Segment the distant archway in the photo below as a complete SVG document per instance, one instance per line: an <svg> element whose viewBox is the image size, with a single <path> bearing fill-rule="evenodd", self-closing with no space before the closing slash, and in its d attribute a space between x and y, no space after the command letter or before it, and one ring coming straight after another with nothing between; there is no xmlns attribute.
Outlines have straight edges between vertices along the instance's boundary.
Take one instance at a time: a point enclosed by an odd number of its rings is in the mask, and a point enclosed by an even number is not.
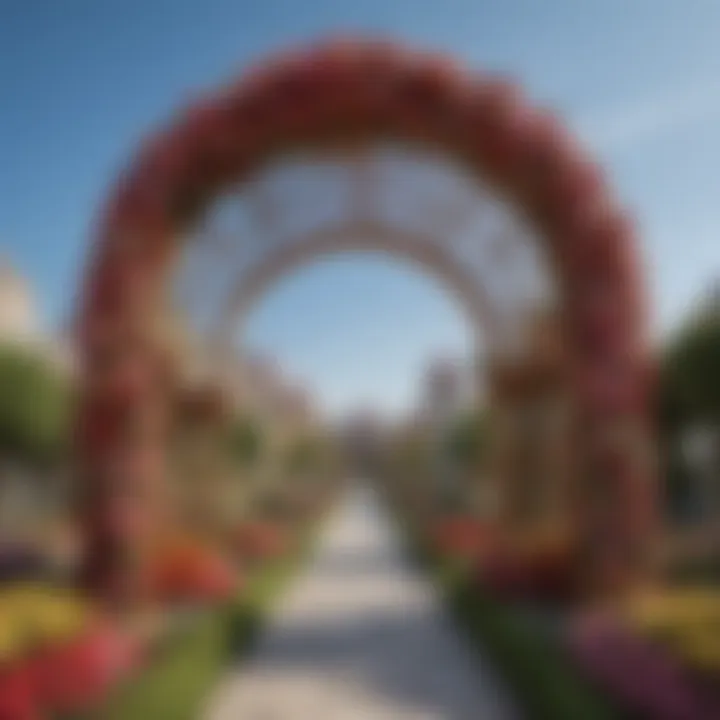
<svg viewBox="0 0 720 720"><path fill-rule="evenodd" d="M325 255L346 252L377 252L416 266L423 271L431 266L434 274L467 311L474 334L492 333L498 322L487 299L466 269L438 251L430 240L400 229L370 224L330 227L323 231L310 234L292 246L270 254L247 275L240 277L223 320L228 324L234 325L244 317L263 293L281 278L309 261Z"/></svg>
<svg viewBox="0 0 720 720"><path fill-rule="evenodd" d="M632 224L615 203L599 171L550 113L528 107L517 88L508 82L459 69L445 57L408 51L389 42L332 42L270 60L213 97L195 104L166 130L149 141L119 183L104 213L77 316L82 358L82 392L77 431L78 455L85 492L83 507L88 548L85 580L99 591L117 595L133 585L133 558L163 511L164 460L162 442L167 412L168 368L155 323L182 233L229 185L249 180L261 165L296 148L353 148L369 140L394 139L437 148L453 157L524 212L538 232L557 279L568 375L575 401L577 446L582 460L576 483L575 512L582 531L582 563L594 585L606 590L631 582L647 572L655 524L655 484L648 457L647 418L648 368L645 355L643 292ZM449 281L461 293L462 277L454 274ZM438 257L423 260L442 274ZM278 260L281 269L293 261Z"/></svg>

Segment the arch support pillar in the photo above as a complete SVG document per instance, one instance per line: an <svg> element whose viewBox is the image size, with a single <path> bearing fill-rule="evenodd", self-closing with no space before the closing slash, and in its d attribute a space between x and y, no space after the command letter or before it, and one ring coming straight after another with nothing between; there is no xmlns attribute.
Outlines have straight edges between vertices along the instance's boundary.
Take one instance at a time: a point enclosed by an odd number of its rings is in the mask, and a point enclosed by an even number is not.
<svg viewBox="0 0 720 720"><path fill-rule="evenodd" d="M493 423L493 472L498 500L498 521L510 533L523 533L527 531L567 528L569 519L574 447L571 441L567 392L558 381L558 377L542 377L531 364L510 368L496 367L491 373Z"/></svg>

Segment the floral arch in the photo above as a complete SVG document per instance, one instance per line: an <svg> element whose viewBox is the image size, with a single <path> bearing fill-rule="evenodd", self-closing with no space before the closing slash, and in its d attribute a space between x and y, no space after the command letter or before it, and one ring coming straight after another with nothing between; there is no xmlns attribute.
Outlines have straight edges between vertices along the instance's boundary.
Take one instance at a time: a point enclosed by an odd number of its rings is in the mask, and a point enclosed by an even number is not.
<svg viewBox="0 0 720 720"><path fill-rule="evenodd" d="M185 235L227 189L252 180L262 167L299 149L349 152L370 142L399 141L431 149L452 158L479 182L489 185L527 218L553 271L566 350L565 372L574 400L576 446L580 461L573 483L573 512L579 528L578 555L592 588L606 592L639 580L651 569L656 517L654 471L650 457L647 411L651 376L646 355L644 293L633 224L612 196L599 169L550 112L529 106L515 84L460 68L447 58L374 41L335 41L272 58L217 93L193 104L164 130L149 139L121 177L104 210L84 285L77 320L83 370L76 440L83 489L82 507L87 545L84 580L97 591L116 597L132 593L138 555L164 514L164 441L174 369L158 330L162 308ZM235 308L267 281L304 258L325 252L347 234L341 228L266 260L251 282L238 288ZM419 261L443 276L481 317L485 304L478 284L465 279L468 268L458 263L448 270L442 245L415 243L407 254L420 253ZM374 225L366 235L389 252L408 238L386 236Z"/></svg>

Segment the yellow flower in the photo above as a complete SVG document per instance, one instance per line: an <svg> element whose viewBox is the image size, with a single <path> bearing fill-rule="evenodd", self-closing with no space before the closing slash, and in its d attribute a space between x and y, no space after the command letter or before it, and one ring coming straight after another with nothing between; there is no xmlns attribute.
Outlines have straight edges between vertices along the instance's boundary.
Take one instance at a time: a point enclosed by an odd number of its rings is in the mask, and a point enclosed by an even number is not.
<svg viewBox="0 0 720 720"><path fill-rule="evenodd" d="M66 639L80 632L87 620L88 612L84 605L71 597L48 597L45 601L36 605L31 620L38 637L42 642L49 642Z"/></svg>
<svg viewBox="0 0 720 720"><path fill-rule="evenodd" d="M19 618L8 612L7 608L0 606L0 662L11 660L20 655L26 649L27 643L27 638L25 629L19 621L18 623Z"/></svg>
<svg viewBox="0 0 720 720"><path fill-rule="evenodd" d="M720 672L720 631L713 634L699 635L697 637L689 638L678 646L677 652L685 661L694 666L704 670Z"/></svg>
<svg viewBox="0 0 720 720"><path fill-rule="evenodd" d="M672 633L692 628L704 628L720 623L720 591L699 588L678 590L648 594L631 599L625 608L623 613L627 620L637 627L650 632L657 631Z"/></svg>
<svg viewBox="0 0 720 720"><path fill-rule="evenodd" d="M89 608L79 597L68 591L37 585L25 585L9 588L0 595L0 614L8 625L19 629L26 645L45 644L65 640L79 633L88 620ZM6 640L8 648L11 641ZM8 637L12 634L7 630Z"/></svg>

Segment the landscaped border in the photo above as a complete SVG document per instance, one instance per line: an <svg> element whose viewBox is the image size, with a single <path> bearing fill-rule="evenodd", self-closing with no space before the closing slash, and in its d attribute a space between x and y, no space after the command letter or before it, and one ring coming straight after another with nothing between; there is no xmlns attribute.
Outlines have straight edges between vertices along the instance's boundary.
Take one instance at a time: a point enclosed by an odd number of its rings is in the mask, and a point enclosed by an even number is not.
<svg viewBox="0 0 720 720"><path fill-rule="evenodd" d="M101 710L73 720L183 720L195 720L210 691L231 661L239 659L250 653L274 602L305 563L313 549L317 527L305 532L297 551L263 568L252 578L238 599L224 607L207 610L188 628L161 650L159 657L109 699Z"/></svg>
<svg viewBox="0 0 720 720"><path fill-rule="evenodd" d="M417 529L405 520L396 507L392 510L405 542L406 552L430 577L442 594L447 606L464 637L485 657L491 660L505 681L513 697L527 717L533 720L628 720L627 715L615 705L584 676L579 672L559 642L548 633L543 633L516 609L492 599L464 568L454 566L434 552Z"/></svg>

